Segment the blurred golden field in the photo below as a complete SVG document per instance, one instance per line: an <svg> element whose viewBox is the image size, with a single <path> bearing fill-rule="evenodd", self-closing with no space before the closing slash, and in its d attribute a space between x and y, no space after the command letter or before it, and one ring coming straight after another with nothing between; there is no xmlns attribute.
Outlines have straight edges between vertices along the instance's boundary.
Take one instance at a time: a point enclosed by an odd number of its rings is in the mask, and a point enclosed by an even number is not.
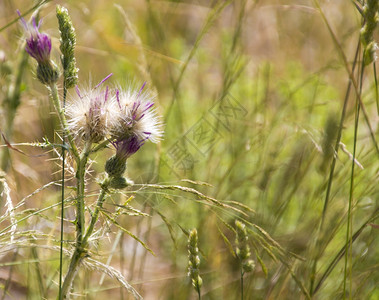
<svg viewBox="0 0 379 300"><path fill-rule="evenodd" d="M18 8L28 21L33 13L43 21L40 30L50 35L52 40L52 59L59 65L59 32L55 11L58 4L67 8L76 31L76 59L79 70L79 88L93 87L109 74L114 74L105 84L112 86L141 85L144 81L155 96L155 103L164 123L164 139L158 144L147 143L128 162L128 176L136 184L107 198L88 252L88 259L77 274L71 295L71 299L133 299L117 278L117 269L144 299L198 299L188 276L188 231L196 227L199 235L201 299L241 299L240 266L235 254L236 240L234 225L237 219L246 223L254 270L244 275L244 299L379 299L378 246L379 154L378 150L379 130L378 88L374 63L361 68L363 51L359 48L363 1L302 1L246 0L236 1L106 1L102 0L58 1L1 0L0 5L0 128L3 135L0 148L2 193L0 213L0 299L57 299L59 267L61 172L60 148L62 132L47 89L35 78L36 63L27 57L24 48L24 33L16 12ZM63 275L67 269L75 238L75 162L69 156L66 171L64 239ZM97 180L104 173L104 163L115 151L110 148L91 156L86 176L86 219L88 223L100 189ZM339 149L334 148L344 113ZM155 254L148 251L127 232L141 239ZM105 215L117 216L117 227ZM68 103L76 91L70 89L67 98ZM19 99L20 103L12 108L12 99ZM379 40L377 27L372 38ZM10 213L9 200L16 208ZM62 93L62 81L57 84Z"/></svg>

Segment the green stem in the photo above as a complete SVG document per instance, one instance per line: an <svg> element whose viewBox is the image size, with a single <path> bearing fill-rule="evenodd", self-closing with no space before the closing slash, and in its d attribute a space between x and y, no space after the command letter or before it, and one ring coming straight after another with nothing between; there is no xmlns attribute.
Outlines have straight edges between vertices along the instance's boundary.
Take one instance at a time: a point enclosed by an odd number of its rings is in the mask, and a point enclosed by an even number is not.
<svg viewBox="0 0 379 300"><path fill-rule="evenodd" d="M69 295L69 291L76 275L80 264L82 260L86 257L87 253L86 249L88 245L88 241L93 232L94 228L99 216L100 211L104 202L109 182L107 178L102 184L102 189L97 201L96 207L91 219L90 223L84 236L84 232L85 227L84 220L84 201L79 201L79 192L78 195L78 203L77 207L78 211L77 223L80 223L80 226L77 226L77 238L76 247L71 259L70 265L66 276L63 283L62 289L62 293L63 299L68 299ZM89 152L90 147L86 150ZM80 184L82 183L78 183L78 189ZM78 173L80 169L78 166ZM79 213L79 206L81 210ZM82 153L85 153L84 149ZM82 207L80 203L82 203Z"/></svg>
<svg viewBox="0 0 379 300"><path fill-rule="evenodd" d="M62 300L62 285L63 263L63 249L64 227L64 208L65 186L65 152L66 140L65 133L63 133L62 142L63 142L62 153L62 171L61 192L61 224L60 249L60 257L59 262L60 260L59 269L59 289L58 296L59 300ZM64 90L63 97L63 109L65 109L67 92L67 88L65 83L64 82L63 92Z"/></svg>
<svg viewBox="0 0 379 300"><path fill-rule="evenodd" d="M347 248L345 243L329 265L324 272L320 278L313 292L314 296L320 289L323 284L336 266L345 254L345 252ZM368 225L369 224L375 221L379 216L379 209L377 208L373 213L361 226L354 234L351 239L349 239L348 243L353 243L360 235L363 231Z"/></svg>
<svg viewBox="0 0 379 300"><path fill-rule="evenodd" d="M104 202L107 190L107 187L109 183L109 182L108 178L103 182L102 187L102 189L97 201L95 210L93 214L92 215L91 220L83 240L83 244L87 244L90 237L94 229L95 225L98 220L100 211Z"/></svg>
<svg viewBox="0 0 379 300"><path fill-rule="evenodd" d="M82 242L85 228L85 214L84 216L85 208L84 202L85 184L85 172L89 154L91 149L91 143L87 142L84 148L80 154L79 153L73 138L68 129L68 125L61 104L58 94L57 85L54 83L49 86L54 106L59 118L60 123L63 131L63 136L69 141L71 152L76 159L77 165L77 171L76 175L77 181L77 197L76 206L77 210L76 229L76 241L75 250L70 263L69 269L62 286L59 292L58 299L67 299L69 290L78 269L78 266L81 260L85 255L84 247ZM65 141L63 141L64 145Z"/></svg>
<svg viewBox="0 0 379 300"><path fill-rule="evenodd" d="M69 299L69 291L70 289L75 276L78 270L78 267L81 261L84 257L85 256L85 252L77 248L76 248L71 259L69 269L63 283L61 295L62 299Z"/></svg>
<svg viewBox="0 0 379 300"><path fill-rule="evenodd" d="M79 160L77 167L76 177L77 181L77 206L76 204L77 209L76 230L77 237L76 238L76 248L82 248L82 241L84 236L85 228L85 214L84 216L85 210L84 198L85 192L85 175L86 167L91 146L91 142L86 142L85 146L80 155Z"/></svg>
<svg viewBox="0 0 379 300"><path fill-rule="evenodd" d="M245 299L244 298L244 292L243 281L244 271L242 270L242 266L241 268L241 273L240 284L241 296L241 300Z"/></svg>
<svg viewBox="0 0 379 300"><path fill-rule="evenodd" d="M59 120L63 131L64 131L65 137L67 138L70 145L70 149L75 158L76 158L77 162L79 162L80 156L79 152L74 141L74 139L68 129L68 124L61 105L58 94L57 85L53 82L49 87L51 94L53 102L53 104L58 115Z"/></svg>
<svg viewBox="0 0 379 300"><path fill-rule="evenodd" d="M379 99L378 84L376 68L376 64L374 60L373 65L373 72L375 87L375 91L377 110L378 116L379 114Z"/></svg>
<svg viewBox="0 0 379 300"><path fill-rule="evenodd" d="M7 139L10 140L13 134L13 129L14 119L17 110L21 102L20 100L21 94L21 87L23 74L28 61L28 53L24 52L18 65L18 71L13 82L10 83L7 95L3 102L5 112L4 114L6 121L4 133ZM9 149L7 147L3 152L1 164L1 169L6 172L10 165L9 153Z"/></svg>
<svg viewBox="0 0 379 300"><path fill-rule="evenodd" d="M91 153L94 153L107 147L109 143L109 140L106 140L102 142L96 146L91 150Z"/></svg>
<svg viewBox="0 0 379 300"><path fill-rule="evenodd" d="M64 220L64 198L65 178L65 150L63 146L62 149L62 179L61 184L62 182L61 193L61 215L60 213L61 221L61 227L60 244L59 273L59 290L58 299L61 300L62 298L62 284L63 264L63 248L64 228L63 224Z"/></svg>
<svg viewBox="0 0 379 300"><path fill-rule="evenodd" d="M357 99L356 103L355 118L354 139L353 146L352 169L351 167L350 187L349 193L348 212L347 219L346 242L345 258L344 271L343 294L343 300L346 296L346 286L347 276L349 275L350 284L349 293L349 299L351 299L352 283L352 256L352 220L352 209L354 186L354 177L355 165L356 151L358 130L359 120L360 107L360 103ZM359 95L361 95L362 91L363 80L364 68L364 62L362 58L362 63L360 80L360 84ZM348 262L350 259L350 268L348 271ZM365 51L364 49L362 57L366 56L365 55Z"/></svg>
<svg viewBox="0 0 379 300"><path fill-rule="evenodd" d="M316 279L316 274L318 261L322 255L321 238L328 206L329 202L334 175L335 168L342 134L343 126L347 109L347 106L352 84L351 80L350 80L347 87L343 104L337 136L336 142L334 148L335 154L333 157L330 169L326 192L324 202L323 209L321 217L316 233L316 237L314 245L312 247L316 252L313 262L311 270L310 281L310 295L313 295L314 284ZM354 73L356 66L357 61L360 47L360 42L358 39L358 42L352 67L352 72Z"/></svg>

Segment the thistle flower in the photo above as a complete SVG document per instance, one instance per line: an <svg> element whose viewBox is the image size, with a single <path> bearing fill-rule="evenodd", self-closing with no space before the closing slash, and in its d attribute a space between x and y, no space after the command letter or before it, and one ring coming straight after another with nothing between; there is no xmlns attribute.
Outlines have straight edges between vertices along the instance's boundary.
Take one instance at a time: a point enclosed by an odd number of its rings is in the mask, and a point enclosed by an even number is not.
<svg viewBox="0 0 379 300"><path fill-rule="evenodd" d="M161 122L157 115L156 111L153 107L154 103L151 99L148 92L143 91L145 85L144 83L140 90L138 91L131 88L124 90L116 89L116 99L119 107L119 111L114 128L112 129L111 134L114 139L118 141L127 140L132 136L136 137L141 141L151 140L154 144L159 141L163 134Z"/></svg>
<svg viewBox="0 0 379 300"><path fill-rule="evenodd" d="M37 78L44 84L49 84L53 83L57 81L59 76L59 72L57 67L54 62L50 61L51 43L51 39L47 34L39 32L39 28L41 24L41 20L37 26L35 18L33 18L32 24L28 24L22 16L21 18L21 14L17 9L17 12L24 27L29 36L26 39L26 45L25 49L28 54L36 60L38 64L37 71Z"/></svg>
<svg viewBox="0 0 379 300"><path fill-rule="evenodd" d="M144 140L140 140L137 136L131 136L126 139L118 141L112 142L116 149L116 156L117 156L121 159L125 159L125 160L140 149L140 147L144 144Z"/></svg>
<svg viewBox="0 0 379 300"><path fill-rule="evenodd" d="M116 154L106 161L105 170L110 177L117 177L122 176L126 169L126 160L133 154L139 150L144 143L145 142L141 140L135 136L131 136L123 140L117 141L112 142L112 143L116 149Z"/></svg>
<svg viewBox="0 0 379 300"><path fill-rule="evenodd" d="M76 86L76 92L77 96L73 97L69 103L66 112L68 119L69 130L85 141L96 143L100 142L106 138L110 134L110 130L112 127L113 122L116 118L118 110L116 102L113 96L110 95L109 88L101 89L98 84L95 88L87 90L85 93L81 94L80 90Z"/></svg>
<svg viewBox="0 0 379 300"><path fill-rule="evenodd" d="M162 137L162 125L153 107L154 103L150 99L147 92L143 92L144 84L138 92L132 89L122 90L116 89L115 96L118 107L115 121L112 125L111 132L112 143L116 150L116 154L106 161L105 170L110 177L116 178L122 176L126 169L126 160L133 154L138 151L145 141L150 140L155 143Z"/></svg>

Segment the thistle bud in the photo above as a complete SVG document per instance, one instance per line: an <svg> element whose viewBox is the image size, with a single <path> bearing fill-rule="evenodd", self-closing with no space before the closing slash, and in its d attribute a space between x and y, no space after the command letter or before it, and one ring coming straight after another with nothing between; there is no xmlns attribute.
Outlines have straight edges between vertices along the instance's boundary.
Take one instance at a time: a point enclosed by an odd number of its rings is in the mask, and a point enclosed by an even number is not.
<svg viewBox="0 0 379 300"><path fill-rule="evenodd" d="M120 177L112 177L109 183L109 187L115 189L123 189L129 186L130 185L127 179L124 177L118 176Z"/></svg>
<svg viewBox="0 0 379 300"><path fill-rule="evenodd" d="M116 155L114 155L106 161L105 168L105 170L109 176L109 177L113 177L117 178L122 176L124 173L126 169L126 159L123 159L119 157Z"/></svg>
<svg viewBox="0 0 379 300"><path fill-rule="evenodd" d="M135 136L130 136L129 138L122 140L112 142L112 143L116 149L116 155L112 156L111 158L107 160L105 167L105 171L107 172L110 177L115 177L122 176L126 169L126 161L129 157L140 149L144 142L140 140Z"/></svg>
<svg viewBox="0 0 379 300"><path fill-rule="evenodd" d="M53 61L49 61L45 63L39 63L37 67L37 73L36 71L37 77L42 84L48 85L54 83L58 80L60 74L59 73L58 67L56 65Z"/></svg>
<svg viewBox="0 0 379 300"><path fill-rule="evenodd" d="M33 18L32 25L27 23L23 17L21 17L21 14L18 10L17 12L24 27L29 36L26 39L26 44L25 49L28 54L36 60L38 64L37 71L37 78L44 84L48 85L57 81L59 77L59 71L57 67L54 62L50 60L51 44L51 38L47 34L39 32L39 28L41 24L41 20L37 26L35 18Z"/></svg>

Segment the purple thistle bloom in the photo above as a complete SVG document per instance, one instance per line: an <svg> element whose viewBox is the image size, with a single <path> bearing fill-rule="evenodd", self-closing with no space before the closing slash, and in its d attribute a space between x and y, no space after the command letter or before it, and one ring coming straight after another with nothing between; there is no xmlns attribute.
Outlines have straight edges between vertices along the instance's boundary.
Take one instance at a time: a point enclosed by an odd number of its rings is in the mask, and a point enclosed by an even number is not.
<svg viewBox="0 0 379 300"><path fill-rule="evenodd" d="M116 156L120 158L121 160L125 160L127 159L141 148L145 141L140 139L137 136L133 135L125 139L112 142L113 145L116 149Z"/></svg>
<svg viewBox="0 0 379 300"><path fill-rule="evenodd" d="M162 124L160 118L157 116L153 101L151 101L152 98L148 92L144 92L143 90L146 84L145 82L139 91L132 88L124 90L116 89L116 98L119 108L120 108L119 115L116 125L112 130L112 137L117 140L123 140L131 136L136 136L140 140L144 141L149 140L155 143L158 142L162 135Z"/></svg>
<svg viewBox="0 0 379 300"><path fill-rule="evenodd" d="M37 26L36 22L34 17L33 20L33 24L31 25L27 23L23 17L21 17L21 13L18 9L17 12L25 29L29 33L29 37L26 40L26 45L25 49L28 54L35 59L36 59L39 64L49 63L50 59L51 45L51 39L47 34L39 32L39 28L41 24L41 20Z"/></svg>
<svg viewBox="0 0 379 300"><path fill-rule="evenodd" d="M139 139L137 136L133 135L129 137L121 140L116 140L111 142L116 149L116 154L107 160L105 166L105 170L111 178L119 178L125 173L126 167L127 159L136 152L137 152L144 143L144 140Z"/></svg>

